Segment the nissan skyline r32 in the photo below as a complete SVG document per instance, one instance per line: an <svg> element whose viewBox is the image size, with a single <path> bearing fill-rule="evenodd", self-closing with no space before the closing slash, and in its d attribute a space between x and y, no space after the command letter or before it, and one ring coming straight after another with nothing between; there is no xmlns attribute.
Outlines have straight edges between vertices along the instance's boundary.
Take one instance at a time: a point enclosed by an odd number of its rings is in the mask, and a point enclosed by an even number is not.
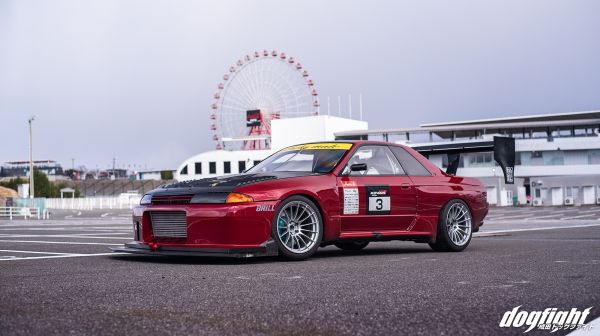
<svg viewBox="0 0 600 336"><path fill-rule="evenodd" d="M428 243L435 251L462 251L469 245L472 233L478 231L488 211L485 189L477 179L448 175L410 147L391 143L367 141L349 141L303 144L282 149L241 174L169 184L149 192L133 210L134 241L114 251L158 255L228 256L243 257L269 255L279 255L292 260L302 260L314 254L318 248L332 244L344 250L360 250L373 241L408 240L420 243Z"/></svg>

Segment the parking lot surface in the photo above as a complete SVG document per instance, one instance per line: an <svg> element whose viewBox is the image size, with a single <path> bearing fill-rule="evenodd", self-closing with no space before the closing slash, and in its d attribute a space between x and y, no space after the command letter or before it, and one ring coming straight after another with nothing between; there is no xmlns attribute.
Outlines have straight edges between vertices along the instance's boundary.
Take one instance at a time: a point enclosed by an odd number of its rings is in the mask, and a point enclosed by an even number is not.
<svg viewBox="0 0 600 336"><path fill-rule="evenodd" d="M361 252L345 252L333 247L322 248L312 259L301 262L284 262L274 258L235 259L154 257L113 254L109 249L132 239L129 211L54 211L50 220L0 220L0 334L13 335L167 334L250 335L312 335L467 334L522 334L525 329L497 327L503 313L519 305L525 310L562 309L594 307L589 321L600 316L600 207L572 207L568 208L493 208L480 233L476 234L469 248L461 253L436 253L426 245L407 242L373 243Z"/></svg>

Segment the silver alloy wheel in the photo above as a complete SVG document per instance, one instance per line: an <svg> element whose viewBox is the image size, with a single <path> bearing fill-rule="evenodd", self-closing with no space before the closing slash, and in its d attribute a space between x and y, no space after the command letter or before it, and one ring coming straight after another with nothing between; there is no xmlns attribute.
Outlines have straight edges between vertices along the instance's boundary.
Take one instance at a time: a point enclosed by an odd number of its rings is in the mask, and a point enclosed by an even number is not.
<svg viewBox="0 0 600 336"><path fill-rule="evenodd" d="M277 229L278 237L285 248L291 252L301 254L313 248L317 241L319 234L319 218L317 214L310 205L302 201L293 201L286 204L279 212L277 220Z"/></svg>
<svg viewBox="0 0 600 336"><path fill-rule="evenodd" d="M469 241L471 233L471 217L470 212L466 205L462 203L454 203L448 210L446 217L446 225L448 236L453 243L458 246L463 246Z"/></svg>

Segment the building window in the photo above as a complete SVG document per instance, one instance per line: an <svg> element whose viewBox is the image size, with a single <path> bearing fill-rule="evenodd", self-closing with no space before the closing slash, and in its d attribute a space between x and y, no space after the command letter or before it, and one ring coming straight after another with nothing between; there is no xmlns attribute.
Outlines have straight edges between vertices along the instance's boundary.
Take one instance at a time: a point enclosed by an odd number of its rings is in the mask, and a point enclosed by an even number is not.
<svg viewBox="0 0 600 336"><path fill-rule="evenodd" d="M200 162L195 162L195 174L197 175L201 175L202 173L202 163Z"/></svg>
<svg viewBox="0 0 600 336"><path fill-rule="evenodd" d="M600 164L600 150L596 149L594 149L588 151L588 163L591 164Z"/></svg>
<svg viewBox="0 0 600 336"><path fill-rule="evenodd" d="M493 157L492 153L479 153L475 154L471 154L469 157L469 166L472 167L479 167L492 166L493 164Z"/></svg>
<svg viewBox="0 0 600 336"><path fill-rule="evenodd" d="M228 174L231 173L231 163L228 161L227 161L223 162L223 164L224 174Z"/></svg>
<svg viewBox="0 0 600 336"><path fill-rule="evenodd" d="M546 165L564 165L564 153L561 151L546 151L544 152L543 153L543 164Z"/></svg>
<svg viewBox="0 0 600 336"><path fill-rule="evenodd" d="M209 162L209 174L216 174L216 162Z"/></svg>
<svg viewBox="0 0 600 336"><path fill-rule="evenodd" d="M245 171L246 169L246 162L244 161L238 161L238 172L241 173Z"/></svg>
<svg viewBox="0 0 600 336"><path fill-rule="evenodd" d="M187 175L188 173L188 165L187 165L183 167L180 172L180 175Z"/></svg>
<svg viewBox="0 0 600 336"><path fill-rule="evenodd" d="M260 160L254 160L253 163L254 166L260 163L262 161Z"/></svg>

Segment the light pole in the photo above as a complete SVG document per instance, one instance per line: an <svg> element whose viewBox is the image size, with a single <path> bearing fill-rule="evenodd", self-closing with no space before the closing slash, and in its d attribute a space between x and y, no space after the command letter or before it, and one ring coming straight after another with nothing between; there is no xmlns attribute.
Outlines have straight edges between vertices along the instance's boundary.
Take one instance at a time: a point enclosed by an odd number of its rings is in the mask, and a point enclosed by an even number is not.
<svg viewBox="0 0 600 336"><path fill-rule="evenodd" d="M33 167L32 146L32 121L33 123L35 117L33 116L28 120L29 128L29 163L30 185L30 197L32 201L32 207L34 206L33 201L34 203L34 176Z"/></svg>

